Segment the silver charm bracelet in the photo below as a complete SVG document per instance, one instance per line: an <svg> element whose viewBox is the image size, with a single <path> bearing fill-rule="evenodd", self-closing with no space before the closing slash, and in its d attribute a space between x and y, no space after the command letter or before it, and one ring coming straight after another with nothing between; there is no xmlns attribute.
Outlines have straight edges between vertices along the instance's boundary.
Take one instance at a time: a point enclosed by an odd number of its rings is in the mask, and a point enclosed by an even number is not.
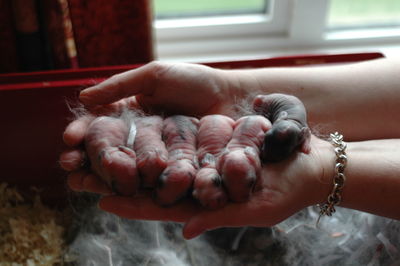
<svg viewBox="0 0 400 266"><path fill-rule="evenodd" d="M327 199L327 201L321 205L318 205L320 209L319 216L317 221L317 225L318 225L320 218L325 215L330 216L335 212L335 205L338 205L341 201L341 196L344 185L346 178L344 172L345 168L347 164L347 156L345 152L347 145L343 140L343 136L337 132L330 134L330 140L334 148L336 156L335 171L333 181L333 188Z"/></svg>

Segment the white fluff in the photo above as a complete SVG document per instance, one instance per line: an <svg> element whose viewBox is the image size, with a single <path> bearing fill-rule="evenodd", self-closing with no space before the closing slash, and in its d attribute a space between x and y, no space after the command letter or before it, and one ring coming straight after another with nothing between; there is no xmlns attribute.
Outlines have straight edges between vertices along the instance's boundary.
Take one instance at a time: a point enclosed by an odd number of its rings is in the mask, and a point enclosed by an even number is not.
<svg viewBox="0 0 400 266"><path fill-rule="evenodd" d="M317 228L315 224L318 217L317 208L307 208L272 228L232 228L220 229L206 233L198 238L188 241L184 240L181 234L182 226L176 223L147 221L134 221L120 218L97 209L95 200L89 204L78 204L80 209L77 211L76 222L71 231L74 231L67 255L68 259L72 259L79 265L107 266L128 265L147 265L151 266L162 265L180 266L187 265L193 266L228 265L371 265L398 265L400 261L400 222L356 211L341 208L331 217L324 217Z"/></svg>

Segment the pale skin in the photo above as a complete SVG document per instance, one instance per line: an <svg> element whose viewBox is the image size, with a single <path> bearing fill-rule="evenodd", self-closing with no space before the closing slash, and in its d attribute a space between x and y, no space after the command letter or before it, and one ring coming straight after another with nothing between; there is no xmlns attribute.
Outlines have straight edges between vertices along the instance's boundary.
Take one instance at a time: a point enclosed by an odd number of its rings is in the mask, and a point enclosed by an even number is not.
<svg viewBox="0 0 400 266"><path fill-rule="evenodd" d="M237 70L231 78L236 79L237 89L246 92L253 88L264 93L279 92L297 96L304 104L307 110L309 124L322 126L324 132L340 131L349 140L361 140L383 138L395 138L400 137L400 124L395 122L393 118L398 116L400 108L400 58L398 59L380 59L359 63L345 65L327 66L308 68L280 68L249 70ZM249 84L253 83L253 86L243 84L246 79Z"/></svg>
<svg viewBox="0 0 400 266"><path fill-rule="evenodd" d="M216 113L229 115L233 113L232 104L250 94L285 93L295 95L303 101L307 110L310 126L318 125L322 133L338 131L344 135L346 141L350 141L347 148L348 164L345 173L347 178L343 192L341 206L364 211L400 220L400 196L400 124L396 119L400 111L400 60L390 59L380 59L367 62L338 66L326 66L307 68L271 68L252 70L219 70L197 65L181 64L151 63L142 68L123 73L81 92L80 98L83 103L96 111L118 110L122 106L139 107L154 111L161 110L173 113L201 116ZM297 153L285 161L264 166L261 184L247 203L229 204L223 209L212 211L203 210L189 200L168 208L159 207L145 193L134 198L111 196L104 197L99 204L102 209L130 219L165 220L185 223L184 237L191 238L213 228L228 226L272 226L305 207L324 202L331 190L335 159L332 144L313 136L310 143L312 151L308 154ZM61 162L61 166L72 172L68 180L70 188L80 191L84 190L105 194L111 193L94 175L78 169L83 155L74 148L81 143L91 118L87 116L69 125L64 134L64 140L71 148L68 154L75 159L68 164ZM117 102L104 108L97 106ZM360 141L370 139L381 140Z"/></svg>

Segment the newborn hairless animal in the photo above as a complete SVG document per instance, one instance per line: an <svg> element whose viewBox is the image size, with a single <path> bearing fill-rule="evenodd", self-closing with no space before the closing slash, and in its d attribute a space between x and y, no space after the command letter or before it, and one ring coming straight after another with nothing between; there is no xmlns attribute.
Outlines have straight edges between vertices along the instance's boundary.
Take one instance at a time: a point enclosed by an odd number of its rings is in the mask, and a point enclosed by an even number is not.
<svg viewBox="0 0 400 266"><path fill-rule="evenodd" d="M142 186L146 188L154 188L156 185L159 177L163 171L167 167L168 153L165 144L162 140L163 118L159 116L147 116L143 117L138 117L135 121L137 128L137 132L136 139L133 146L137 156L137 168L142 181Z"/></svg>
<svg viewBox="0 0 400 266"><path fill-rule="evenodd" d="M271 127L270 121L264 117L259 115L251 115L242 117L235 122L234 129L231 140L228 143L224 152L220 157L218 161L218 169L222 177L223 183L230 199L235 202L244 202L248 200L260 175L261 168L261 164L259 156L261 144L266 133Z"/></svg>
<svg viewBox="0 0 400 266"><path fill-rule="evenodd" d="M253 102L253 108L257 114L261 114L271 121L272 127L265 135L264 141L261 150L261 158L263 162L275 162L280 161L290 156L294 150L298 149L305 153L309 153L310 149L309 143L311 135L310 130L307 125L307 120L306 111L304 105L297 97L289 95L274 93L276 94L262 95L258 95Z"/></svg>
<svg viewBox="0 0 400 266"><path fill-rule="evenodd" d="M91 123L85 136L85 147L91 163L92 170L106 182L114 191L126 196L134 194L139 187L140 183L137 172L136 161L136 155L131 146L128 145L127 141L129 133L129 129L123 120L111 117L102 116L97 118Z"/></svg>
<svg viewBox="0 0 400 266"><path fill-rule="evenodd" d="M156 202L163 206L167 206L172 204L187 195L187 193L191 190L198 167L196 155L196 139L199 122L197 118L179 115L175 115L165 119L163 123L163 136L167 149L169 158L168 159L167 166L159 177L155 192L155 198Z"/></svg>
<svg viewBox="0 0 400 266"><path fill-rule="evenodd" d="M155 116L137 118L137 140L134 146L137 156L127 142L130 136L128 125L120 119L109 117L99 117L92 122L85 137L85 146L91 162L92 170L122 195L133 195L140 185L139 174L142 179L142 186L155 188L156 201L163 206L173 204L194 188L193 195L205 206L212 209L222 207L226 202L226 191L231 201L239 202L246 201L250 195L261 166L258 153L263 163L283 160L288 157L297 149L305 153L310 151L309 141L311 135L307 123L305 107L299 99L293 96L282 94L258 95L253 102L253 109L257 115L243 117L235 122L228 117L215 115L204 117L199 124L197 118L177 115L165 119ZM202 163L202 169L198 172L197 155ZM200 147L196 155L196 141ZM200 123L199 136L197 131ZM225 146L225 152L221 153Z"/></svg>
<svg viewBox="0 0 400 266"><path fill-rule="evenodd" d="M200 122L197 139L198 143L197 152L198 159L200 163L201 168L197 173L194 181L192 194L204 207L211 209L215 209L223 207L227 203L228 197L222 183L222 180L220 174L217 169L217 161L219 156L225 148L227 144L231 139L233 131L234 120L226 116L220 115L209 115L203 117Z"/></svg>

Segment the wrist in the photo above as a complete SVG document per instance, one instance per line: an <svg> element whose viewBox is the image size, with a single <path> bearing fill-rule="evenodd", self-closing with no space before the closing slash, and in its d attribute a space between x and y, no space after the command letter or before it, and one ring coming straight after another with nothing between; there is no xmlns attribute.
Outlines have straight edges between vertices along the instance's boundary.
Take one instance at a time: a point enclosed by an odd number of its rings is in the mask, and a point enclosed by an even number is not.
<svg viewBox="0 0 400 266"><path fill-rule="evenodd" d="M311 149L311 156L314 156L316 165L319 165L319 170L318 174L311 177L311 200L310 205L314 205L324 203L331 192L333 187L333 183L335 163L336 157L334 150L334 148L330 142L314 137Z"/></svg>
<svg viewBox="0 0 400 266"><path fill-rule="evenodd" d="M222 74L221 74L224 78L226 82L227 92L236 99L244 99L250 96L255 96L258 94L264 93L263 92L261 84L257 79L252 73L251 71L241 70L221 70Z"/></svg>

